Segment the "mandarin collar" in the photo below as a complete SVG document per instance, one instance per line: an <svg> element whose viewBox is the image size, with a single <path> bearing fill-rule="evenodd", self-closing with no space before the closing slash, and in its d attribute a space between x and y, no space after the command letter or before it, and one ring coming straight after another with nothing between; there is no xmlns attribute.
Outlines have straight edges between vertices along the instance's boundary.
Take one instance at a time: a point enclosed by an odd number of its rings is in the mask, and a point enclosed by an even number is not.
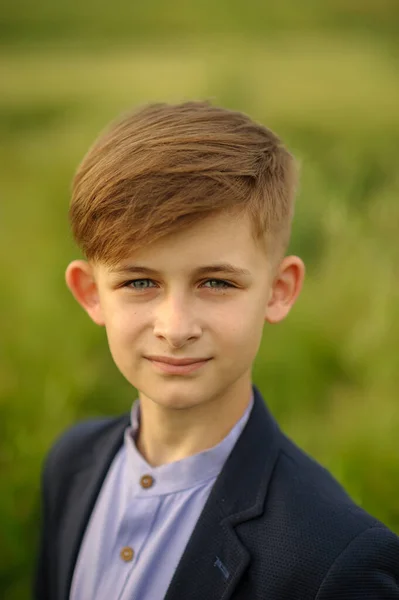
<svg viewBox="0 0 399 600"><path fill-rule="evenodd" d="M197 486L203 485L217 477L246 424L249 418L254 402L253 391L250 401L243 415L223 440L213 447L204 451L174 462L154 467L148 464L138 450L135 441L140 422L140 403L138 398L133 404L131 412L131 426L126 429L124 435L124 445L126 453L126 475L130 482L133 497L155 497L184 491ZM151 485L143 488L140 482L144 476L150 477L146 481L151 481Z"/></svg>

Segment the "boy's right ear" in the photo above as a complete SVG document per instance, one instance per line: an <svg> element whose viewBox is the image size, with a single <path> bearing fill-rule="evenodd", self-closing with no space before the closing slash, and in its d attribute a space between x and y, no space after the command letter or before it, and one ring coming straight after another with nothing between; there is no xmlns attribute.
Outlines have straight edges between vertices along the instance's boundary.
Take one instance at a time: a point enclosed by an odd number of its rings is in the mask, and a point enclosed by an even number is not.
<svg viewBox="0 0 399 600"><path fill-rule="evenodd" d="M81 260L75 260L68 265L65 275L66 284L79 304L80 304L96 324L102 326L105 324L103 316L97 284L94 277L93 269L87 261Z"/></svg>

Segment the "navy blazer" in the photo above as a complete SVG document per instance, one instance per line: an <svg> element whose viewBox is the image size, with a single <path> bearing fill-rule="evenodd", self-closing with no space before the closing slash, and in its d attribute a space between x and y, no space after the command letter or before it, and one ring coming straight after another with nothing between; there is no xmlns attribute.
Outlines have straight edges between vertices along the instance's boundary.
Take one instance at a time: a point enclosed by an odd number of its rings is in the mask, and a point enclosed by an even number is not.
<svg viewBox="0 0 399 600"><path fill-rule="evenodd" d="M253 385L255 401L249 420L216 481L185 550L165 596L168 600L399 600L399 538L377 520L355 505L332 476L284 435L269 412L258 389ZM74 567L88 520L112 460L123 442L123 434L130 421L129 415L115 418L93 420L76 425L60 438L49 453L43 471L43 517L42 538L35 587L35 600L68 600Z"/></svg>

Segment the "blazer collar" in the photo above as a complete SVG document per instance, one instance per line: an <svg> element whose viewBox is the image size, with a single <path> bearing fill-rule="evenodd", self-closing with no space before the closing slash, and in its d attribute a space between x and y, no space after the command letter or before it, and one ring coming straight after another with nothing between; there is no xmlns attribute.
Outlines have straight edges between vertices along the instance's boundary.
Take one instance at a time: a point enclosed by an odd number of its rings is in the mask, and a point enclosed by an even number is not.
<svg viewBox="0 0 399 600"><path fill-rule="evenodd" d="M179 600L188 597L192 600L211 598L228 600L250 560L249 554L235 533L235 527L241 523L257 517L263 512L268 485L280 448L278 426L266 407L261 392L253 385L254 404L248 421L216 481L192 534L168 589L165 600ZM109 468L123 441L124 432L130 421L130 414L111 421L111 425L100 433L86 459L74 475L73 486L71 480L68 503L73 509L66 512L60 537L64 541L60 548L59 572L57 596L62 600L68 600L76 561L85 530L96 500Z"/></svg>
<svg viewBox="0 0 399 600"><path fill-rule="evenodd" d="M202 600L206 598L228 600L236 587L240 578L250 561L250 555L236 534L235 529L239 524L263 514L267 490L280 449L281 433L277 424L267 409L261 394L254 385L254 405L248 422L217 479L185 550L166 594L165 600L180 600L185 597L194 600Z"/></svg>
<svg viewBox="0 0 399 600"><path fill-rule="evenodd" d="M122 445L124 432L130 421L130 415L124 415L119 418L110 420L108 427L99 429L99 434L88 453L83 454L79 465L72 467L75 472L69 475L66 482L69 487L66 491L66 497L70 510L65 511L65 517L61 525L60 538L62 542L59 547L59 574L57 578L57 597L61 600L68 600L72 581L73 574L83 536L95 503L107 473L116 454Z"/></svg>

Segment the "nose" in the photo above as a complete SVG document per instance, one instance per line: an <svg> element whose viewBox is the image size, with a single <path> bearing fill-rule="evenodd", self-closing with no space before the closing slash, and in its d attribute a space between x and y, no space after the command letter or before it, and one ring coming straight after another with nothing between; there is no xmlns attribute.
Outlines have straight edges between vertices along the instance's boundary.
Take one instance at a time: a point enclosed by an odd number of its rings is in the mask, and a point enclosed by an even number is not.
<svg viewBox="0 0 399 600"><path fill-rule="evenodd" d="M198 339L201 335L201 329L198 320L195 316L193 306L188 300L181 297L168 297L158 309L156 313L154 329L154 335L164 339L171 347L178 348L182 347L189 341L193 339Z"/></svg>

